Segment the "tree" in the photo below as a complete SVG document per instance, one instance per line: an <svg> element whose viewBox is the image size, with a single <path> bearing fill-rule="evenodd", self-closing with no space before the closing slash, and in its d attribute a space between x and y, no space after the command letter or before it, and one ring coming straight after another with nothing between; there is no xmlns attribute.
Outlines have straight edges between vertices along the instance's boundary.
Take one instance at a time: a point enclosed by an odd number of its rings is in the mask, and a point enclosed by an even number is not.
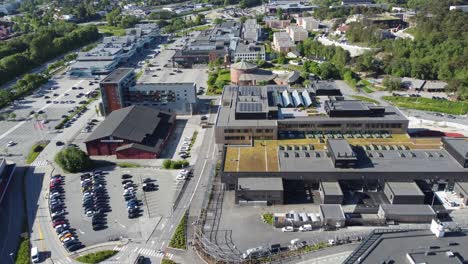
<svg viewBox="0 0 468 264"><path fill-rule="evenodd" d="M212 22L216 25L218 25L224 22L224 20L220 18L217 18Z"/></svg>
<svg viewBox="0 0 468 264"><path fill-rule="evenodd" d="M170 169L172 162L171 160L164 160L162 165L164 169Z"/></svg>
<svg viewBox="0 0 468 264"><path fill-rule="evenodd" d="M13 120L15 120L17 116L16 115L14 112L10 112L12 113L9 113L8 119Z"/></svg>
<svg viewBox="0 0 468 264"><path fill-rule="evenodd" d="M338 70L335 65L329 62L325 62L319 65L319 74L322 78L323 79L339 79L340 77L339 71Z"/></svg>
<svg viewBox="0 0 468 264"><path fill-rule="evenodd" d="M279 7L276 11L276 16L279 18L277 19L282 19L283 17L283 10L280 8Z"/></svg>
<svg viewBox="0 0 468 264"><path fill-rule="evenodd" d="M386 77L385 77L383 81L383 84L388 91L392 91L399 90L401 87L401 80L400 78Z"/></svg>
<svg viewBox="0 0 468 264"><path fill-rule="evenodd" d="M89 169L92 163L88 155L83 151L77 148L73 147L67 147L56 154L55 158L55 162L65 171L73 173L80 172Z"/></svg>
<svg viewBox="0 0 468 264"><path fill-rule="evenodd" d="M287 60L286 62L286 56L285 58L284 54L280 53L277 59L277 63L280 64L286 64Z"/></svg>

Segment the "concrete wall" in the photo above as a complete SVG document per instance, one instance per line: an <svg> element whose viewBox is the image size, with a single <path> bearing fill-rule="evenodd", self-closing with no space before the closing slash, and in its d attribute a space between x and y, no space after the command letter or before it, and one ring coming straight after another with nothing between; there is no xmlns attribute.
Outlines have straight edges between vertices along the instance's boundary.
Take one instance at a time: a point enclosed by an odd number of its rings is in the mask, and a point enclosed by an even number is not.
<svg viewBox="0 0 468 264"><path fill-rule="evenodd" d="M283 204L283 191L263 190L236 190L235 202L238 204L239 200L256 201L266 201L270 204Z"/></svg>

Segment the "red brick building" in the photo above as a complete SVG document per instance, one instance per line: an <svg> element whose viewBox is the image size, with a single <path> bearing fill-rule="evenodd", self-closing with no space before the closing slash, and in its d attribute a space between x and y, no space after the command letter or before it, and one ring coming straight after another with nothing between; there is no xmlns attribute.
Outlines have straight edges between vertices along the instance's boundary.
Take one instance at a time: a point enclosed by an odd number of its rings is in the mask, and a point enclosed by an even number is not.
<svg viewBox="0 0 468 264"><path fill-rule="evenodd" d="M149 159L158 158L166 145L168 140L175 126L175 114L164 112L147 107L141 106L131 106L111 112L106 118L85 141L87 151L90 156L116 155L117 159Z"/></svg>

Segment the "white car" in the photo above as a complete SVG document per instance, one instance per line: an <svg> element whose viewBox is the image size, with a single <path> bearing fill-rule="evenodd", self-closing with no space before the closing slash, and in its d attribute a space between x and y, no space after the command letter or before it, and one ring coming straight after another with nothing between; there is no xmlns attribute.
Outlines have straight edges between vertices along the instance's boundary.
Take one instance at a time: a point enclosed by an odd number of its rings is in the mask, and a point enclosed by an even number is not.
<svg viewBox="0 0 468 264"><path fill-rule="evenodd" d="M329 240L328 241L328 245L333 246L337 244L335 240L331 239Z"/></svg>
<svg viewBox="0 0 468 264"><path fill-rule="evenodd" d="M62 242L62 244L63 244L69 241L74 240L75 240L75 237L67 237L69 238L65 238Z"/></svg>
<svg viewBox="0 0 468 264"><path fill-rule="evenodd" d="M180 149L180 151L189 151L189 147L187 146L182 146Z"/></svg>
<svg viewBox="0 0 468 264"><path fill-rule="evenodd" d="M91 217L94 215L94 211L88 211L84 214L86 214L86 216Z"/></svg>
<svg viewBox="0 0 468 264"><path fill-rule="evenodd" d="M186 137L185 136L184 141L190 141L193 139L190 137Z"/></svg>
<svg viewBox="0 0 468 264"><path fill-rule="evenodd" d="M303 232L308 231L312 231L312 225L308 224L304 224L306 225L301 225L303 226L299 227L299 231Z"/></svg>
<svg viewBox="0 0 468 264"><path fill-rule="evenodd" d="M14 141L10 141L7 143L7 147L10 147L15 145L16 143Z"/></svg>
<svg viewBox="0 0 468 264"><path fill-rule="evenodd" d="M69 226L66 224L61 224L63 225L59 225L54 228L57 230L60 228L66 228Z"/></svg>
<svg viewBox="0 0 468 264"><path fill-rule="evenodd" d="M179 174L176 178L176 180L177 180L181 181L186 179L186 175Z"/></svg>
<svg viewBox="0 0 468 264"><path fill-rule="evenodd" d="M186 169L182 170L178 173L181 175L185 175L186 176L190 174L190 170L184 170Z"/></svg>
<svg viewBox="0 0 468 264"><path fill-rule="evenodd" d="M294 230L293 226L287 226L282 228L282 232L294 232Z"/></svg>

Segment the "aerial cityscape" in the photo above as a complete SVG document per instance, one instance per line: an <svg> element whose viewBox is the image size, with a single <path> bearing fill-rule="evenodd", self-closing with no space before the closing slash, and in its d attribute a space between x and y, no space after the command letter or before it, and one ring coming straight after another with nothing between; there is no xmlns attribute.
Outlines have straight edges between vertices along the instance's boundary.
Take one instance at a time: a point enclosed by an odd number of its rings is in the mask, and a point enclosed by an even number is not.
<svg viewBox="0 0 468 264"><path fill-rule="evenodd" d="M249 264L272 263L309 264L431 264L466 263L468 258L468 51L468 0L5 0L0 1L0 264L68 264L91 263L124 264Z"/></svg>

